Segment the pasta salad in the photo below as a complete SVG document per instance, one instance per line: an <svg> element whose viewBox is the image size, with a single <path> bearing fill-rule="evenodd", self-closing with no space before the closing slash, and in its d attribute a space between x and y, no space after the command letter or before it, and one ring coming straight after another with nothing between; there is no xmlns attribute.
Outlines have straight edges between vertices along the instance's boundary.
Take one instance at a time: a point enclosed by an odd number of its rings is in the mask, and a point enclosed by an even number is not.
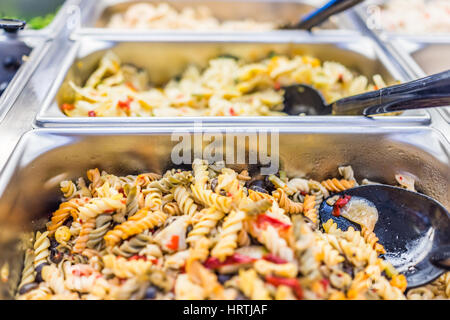
<svg viewBox="0 0 450 320"><path fill-rule="evenodd" d="M283 86L299 83L311 85L320 91L329 103L341 98L381 88L386 85L380 75L373 76L373 82L363 75L357 75L341 64L329 61L322 62L316 58L309 56L296 55L291 58L283 55L274 55L258 62L248 63L231 56L224 56L210 60L207 69L201 70L192 64L180 76L173 79L162 87L153 87L149 85L148 74L134 66L122 64L118 56L109 50L102 58L97 68L82 87L70 82L73 92L65 97L60 109L69 117L157 117L180 116L282 116L287 114L283 112Z"/></svg>
<svg viewBox="0 0 450 320"><path fill-rule="evenodd" d="M279 28L276 24L269 22L258 22L251 19L239 20L231 20L219 21L206 6L187 7L179 11L167 3L152 4L150 3L138 3L130 6L124 13L117 13L113 15L107 25L108 28L129 29L174 30L213 31L258 31L260 32L273 30Z"/></svg>
<svg viewBox="0 0 450 320"><path fill-rule="evenodd" d="M45 229L37 232L32 245L26 252L21 280L18 286L17 299L327 299L425 299L450 297L450 273L446 273L430 285L410 290L405 294L406 278L381 257L385 250L370 227L362 226L361 232L350 227L347 231L341 231L331 219L322 225L318 218L318 208L324 199L336 192L358 185L350 166L339 168L340 177L319 181L299 177L289 178L281 170L278 175L262 176L251 176L247 170L237 172L219 163L210 164L202 160L195 160L191 170L169 170L162 176L155 173L145 173L137 175L117 176L93 169L87 171L88 184L84 179L60 182L64 200L52 215ZM414 181L398 174L397 180L401 186L414 190ZM363 179L362 184L375 183Z"/></svg>

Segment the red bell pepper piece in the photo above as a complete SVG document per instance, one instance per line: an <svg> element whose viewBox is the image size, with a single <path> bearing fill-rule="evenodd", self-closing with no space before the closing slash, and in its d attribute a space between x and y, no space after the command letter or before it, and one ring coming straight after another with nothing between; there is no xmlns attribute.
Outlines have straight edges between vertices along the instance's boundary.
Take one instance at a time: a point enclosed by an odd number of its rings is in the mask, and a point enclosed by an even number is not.
<svg viewBox="0 0 450 320"><path fill-rule="evenodd" d="M170 249L176 251L178 249L179 241L179 236L177 235L173 235L170 240L170 241L166 246Z"/></svg>
<svg viewBox="0 0 450 320"><path fill-rule="evenodd" d="M287 229L291 226L279 220L269 216L265 214L259 214L256 222L259 228L264 228L265 225L269 224L275 227L276 228Z"/></svg>
<svg viewBox="0 0 450 320"><path fill-rule="evenodd" d="M269 254L264 255L263 259L270 262L277 264L284 264L288 262L288 261L272 254L268 253Z"/></svg>
<svg viewBox="0 0 450 320"><path fill-rule="evenodd" d="M294 292L298 299L302 299L303 297L303 291L297 278L283 278L269 275L265 277L266 282L273 285L277 287L281 285L284 285L289 287L293 289Z"/></svg>
<svg viewBox="0 0 450 320"><path fill-rule="evenodd" d="M220 261L220 260L214 257L209 257L204 263L205 267L209 268L210 269L217 269L223 266L237 264L246 264L254 262L256 259L236 253L235 253L231 256L227 257L225 261L221 262Z"/></svg>

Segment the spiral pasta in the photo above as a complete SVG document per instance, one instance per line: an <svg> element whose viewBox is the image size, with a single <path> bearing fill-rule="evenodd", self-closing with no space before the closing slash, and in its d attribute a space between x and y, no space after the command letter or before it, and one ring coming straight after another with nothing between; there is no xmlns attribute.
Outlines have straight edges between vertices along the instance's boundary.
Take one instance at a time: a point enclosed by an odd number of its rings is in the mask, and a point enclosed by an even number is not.
<svg viewBox="0 0 450 320"><path fill-rule="evenodd" d="M141 209L137 214L132 217L127 221L117 226L112 230L108 231L104 238L107 246L113 246L121 240L123 240L129 237L142 232L145 230L154 228L161 225L166 219L167 215L160 211L149 212L149 211L145 209Z"/></svg>
<svg viewBox="0 0 450 320"><path fill-rule="evenodd" d="M331 179L330 179L322 181L321 183L328 191L337 192L343 191L353 187L354 185L354 181L351 181L343 179L339 180L335 178Z"/></svg>
<svg viewBox="0 0 450 320"><path fill-rule="evenodd" d="M73 248L73 252L76 253L81 253L86 247L86 245L89 239L89 234L91 233L95 226L95 218L90 218L82 224L81 230Z"/></svg>
<svg viewBox="0 0 450 320"><path fill-rule="evenodd" d="M122 195L118 194L110 198L95 198L91 199L88 203L83 206L79 206L77 209L79 218L85 221L91 218L94 218L103 213L124 212L126 209L125 202L122 198Z"/></svg>
<svg viewBox="0 0 450 320"><path fill-rule="evenodd" d="M234 250L237 246L237 238L239 230L243 228L243 223L242 223L245 218L245 213L242 211L232 211L225 219L220 235L219 240L217 244L213 249L211 253L213 257L217 257L219 260L223 261L228 256L232 254Z"/></svg>
<svg viewBox="0 0 450 320"><path fill-rule="evenodd" d="M342 231L332 219L319 225L317 208L324 199L331 205L335 192L358 183L350 166L337 168L343 179L332 178L321 182L304 178L288 178L287 173L280 171L277 175L251 177L246 170L237 173L218 162L213 164L197 159L191 171L172 169L161 176L153 173L119 177L96 169L88 170L89 184L65 182L62 191L70 200L63 202L52 215L45 232L36 232L32 248L26 251L23 272L18 286L17 299L231 299L239 298L272 299L448 299L450 292L450 273L445 274L428 285L406 291L407 279L383 258L384 249L374 232L361 225L361 232L352 227Z"/></svg>
<svg viewBox="0 0 450 320"><path fill-rule="evenodd" d="M294 214L298 214L302 212L303 210L303 204L301 203L297 203L288 198L288 197L283 189L279 188L277 190L273 192L273 196L278 202L280 207L284 209L287 213Z"/></svg>
<svg viewBox="0 0 450 320"><path fill-rule="evenodd" d="M112 224L112 219L111 215L107 214L102 214L96 217L96 225L94 230L90 231L89 236L89 238L86 243L86 247L91 248L101 249L103 244L103 238L106 233L110 228Z"/></svg>
<svg viewBox="0 0 450 320"><path fill-rule="evenodd" d="M46 263L48 258L50 254L49 249L50 245L50 241L48 237L49 233L48 231L42 233L38 231L36 234L36 239L34 243L34 266L35 268L42 264L42 263Z"/></svg>
<svg viewBox="0 0 450 320"><path fill-rule="evenodd" d="M138 254L141 250L145 248L150 241L151 240L151 236L145 233L141 233L131 239L124 242L119 246L113 247L112 251L115 255L120 256L127 258L131 257L133 255Z"/></svg>
<svg viewBox="0 0 450 320"><path fill-rule="evenodd" d="M47 223L47 229L49 232L49 234L53 234L66 220L72 213L73 215L73 211L77 209L79 205L74 201L72 200L67 201L69 202L64 202L60 205L58 210L55 211L52 215L51 221Z"/></svg>
<svg viewBox="0 0 450 320"><path fill-rule="evenodd" d="M168 214L170 216L180 215L183 214L182 210L176 202L171 202L164 204L162 209L164 213Z"/></svg>
<svg viewBox="0 0 450 320"><path fill-rule="evenodd" d="M32 249L27 249L25 254L24 267L22 273L20 282L18 286L18 288L19 292L24 285L35 282L34 281L36 276L36 274L34 266L34 253Z"/></svg>
<svg viewBox="0 0 450 320"><path fill-rule="evenodd" d="M318 222L316 205L315 196L313 195L306 195L304 199L303 208L303 214L308 218L315 224Z"/></svg>
<svg viewBox="0 0 450 320"><path fill-rule="evenodd" d="M224 217L224 213L222 211L218 210L214 207L210 207L209 209L206 209L205 214L201 218L199 222L195 224L192 230L188 235L186 242L191 244L198 240L204 236L208 236L212 229L216 227L217 223Z"/></svg>
<svg viewBox="0 0 450 320"><path fill-rule="evenodd" d="M122 257L118 257L110 254L103 257L103 261L106 268L111 270L117 277L122 278L140 277L145 276L145 274L149 272L152 264L150 261L138 260L127 260Z"/></svg>
<svg viewBox="0 0 450 320"><path fill-rule="evenodd" d="M181 186L177 186L174 191L174 197L178 205L184 214L189 216L192 220L193 219L195 218L198 212L198 208L193 199L188 192L188 191L185 187Z"/></svg>

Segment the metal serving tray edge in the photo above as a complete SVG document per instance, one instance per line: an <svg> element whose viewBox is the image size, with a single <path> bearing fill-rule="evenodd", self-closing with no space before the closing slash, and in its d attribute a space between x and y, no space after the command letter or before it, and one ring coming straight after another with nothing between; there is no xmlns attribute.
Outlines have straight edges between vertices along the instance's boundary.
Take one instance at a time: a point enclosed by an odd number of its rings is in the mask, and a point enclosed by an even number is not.
<svg viewBox="0 0 450 320"><path fill-rule="evenodd" d="M265 33L258 31L218 31L160 30L138 30L134 29L128 30L110 29L104 27L105 21L112 12L121 12L127 8L130 4L143 2L152 3L168 3L178 9L186 7L206 6L211 10L212 14L222 20L227 20L234 19L239 20L244 18L251 19L258 21L272 21L275 19L280 20L282 24L293 23L303 15L322 4L325 1L305 0L229 0L185 0L181 1L167 0L163 1L157 0L146 0L148 1L136 0L129 1L121 0L108 0L92 1L82 0L80 4L83 8L81 26L73 33L79 35L95 35L115 33L120 32L124 34L169 34L193 33L199 35L206 34L232 34L239 35ZM356 26L351 17L347 13L343 13L333 18L333 23L328 22L324 29L315 29L314 32L333 32L344 33L357 32ZM282 30L281 33L292 32L287 30ZM297 33L302 31L296 30Z"/></svg>
<svg viewBox="0 0 450 320"><path fill-rule="evenodd" d="M27 29L19 31L22 36L39 36L51 38L54 38L60 31L67 22L69 16L73 15L78 14L79 4L80 0L65 0L55 15L55 16L50 24L44 28L39 30Z"/></svg>
<svg viewBox="0 0 450 320"><path fill-rule="evenodd" d="M414 38L393 38L391 41L393 47L399 55L406 68L408 68L413 76L418 78L427 76L430 72L432 73L445 71L447 67L450 69L450 44L450 37L436 37L432 38L422 37L418 37ZM414 57L414 55L425 53L428 49L433 50L433 46L439 47L441 46L445 46L445 52L440 51L435 53L431 52L432 56L427 59L433 66L423 64L423 68L420 64ZM446 122L450 124L450 107L440 108L439 111ZM446 66L436 66L436 61L442 62L442 56L447 57L444 63Z"/></svg>
<svg viewBox="0 0 450 320"><path fill-rule="evenodd" d="M354 10L361 21L367 28L373 32L373 34L383 41L389 42L391 39L398 38L413 40L420 38L425 39L445 39L450 42L450 33L446 34L440 33L428 33L423 35L419 35L401 32L388 31L379 26L376 26L376 18L371 15L374 15L377 7L381 6L389 0L373 0L371 1L367 1L357 6Z"/></svg>
<svg viewBox="0 0 450 320"><path fill-rule="evenodd" d="M23 260L23 236L25 232L43 228L49 212L55 209L60 197L58 185L61 180L84 176L87 169L96 167L114 174L127 174L150 170L158 172L173 166L170 159L171 149L179 142L171 139L171 128L136 129L123 128L118 129L93 128L67 129L36 129L24 134L0 174L0 265L9 264L9 277L6 283L0 281L0 298L11 298L17 285ZM407 172L416 176L418 189L440 201L449 208L450 167L449 145L438 131L427 127L335 127L325 127L279 128L279 147L278 152L270 146L269 150L280 158L281 168L291 175L303 175L320 180L336 174L337 166L350 164L354 167L357 179L366 178L387 183L394 183L394 173ZM245 135L253 131L245 128L235 128L233 133ZM205 128L201 133L225 132L222 128ZM182 131L192 134L192 128Z"/></svg>
<svg viewBox="0 0 450 320"><path fill-rule="evenodd" d="M29 36L19 35L16 39L24 42L32 48L32 50L27 60L18 70L4 92L0 97L0 123L1 123L24 88L26 83L29 79L49 48L50 42L45 38L38 36ZM7 39L7 36L0 35L0 39Z"/></svg>
<svg viewBox="0 0 450 320"><path fill-rule="evenodd" d="M185 55L185 61L188 57L199 56L200 47L203 58L206 54L208 59L223 53L230 53L230 49L237 50L246 47L261 56L274 48L285 50L308 49L309 53L323 60L335 60L351 67L360 67L369 76L379 72L390 81L396 80L405 81L409 80L407 73L396 65L396 61L391 57L387 56L370 38L359 36L350 38L344 37L311 35L287 36L282 37L265 35L260 37L225 37L218 41L212 37L208 38L192 36L174 37L129 37L124 38L119 36L103 37L82 37L74 42L66 57L54 82L36 117L34 125L38 127L103 126L132 126L141 125L164 126L170 124L176 126L187 126L199 121L206 125L271 125L275 123L292 124L311 124L378 125L382 123L401 124L429 124L430 116L426 110L409 111L400 116L381 116L370 118L359 116L316 116L298 117L294 116L278 117L145 117L139 118L111 117L107 118L67 117L60 110L56 101L60 88L66 80L68 73L73 71L75 62L89 58L91 54L99 56L103 51L112 47L117 48L121 46L135 46L133 51L133 59L137 59L135 50L140 46L148 51L163 46L167 48L172 47L171 54ZM159 64L157 70L161 71L162 60L157 63L153 61L155 56L149 59L141 55L141 59L154 65ZM165 54L159 54L159 59L166 59L167 52L157 49ZM174 51L173 46L183 46L183 50ZM171 75L173 76L182 71L179 69ZM143 67L135 60L134 64ZM359 58L359 66L355 61ZM330 48L335 50L330 54ZM152 72L157 75L162 72ZM209 57L207 52L206 47L209 51ZM200 61L198 57L195 62ZM175 63L172 59L171 64Z"/></svg>

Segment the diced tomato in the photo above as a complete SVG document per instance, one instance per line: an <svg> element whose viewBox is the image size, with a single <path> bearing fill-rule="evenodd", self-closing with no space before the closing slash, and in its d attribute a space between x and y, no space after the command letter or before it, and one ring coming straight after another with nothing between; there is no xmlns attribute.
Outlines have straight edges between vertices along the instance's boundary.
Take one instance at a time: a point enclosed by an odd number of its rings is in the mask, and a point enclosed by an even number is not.
<svg viewBox="0 0 450 320"><path fill-rule="evenodd" d="M280 264L284 264L288 262L288 261L272 254L269 253L263 256L264 261L265 260L273 263Z"/></svg>
<svg viewBox="0 0 450 320"><path fill-rule="evenodd" d="M88 112L88 116L91 117L96 117L97 116L95 111L92 110Z"/></svg>
<svg viewBox="0 0 450 320"><path fill-rule="evenodd" d="M179 241L179 236L177 235L173 235L171 238L170 242L166 245L169 249L174 250L174 251L178 249Z"/></svg>
<svg viewBox="0 0 450 320"><path fill-rule="evenodd" d="M325 291L328 287L329 285L329 280L324 278L324 280L323 278L320 282L322 285Z"/></svg>
<svg viewBox="0 0 450 320"><path fill-rule="evenodd" d="M128 258L129 261L134 260L142 260L147 261L147 257L146 256L138 255L133 255L132 257Z"/></svg>
<svg viewBox="0 0 450 320"><path fill-rule="evenodd" d="M379 90L379 88L376 84L374 87L374 90Z"/></svg>
<svg viewBox="0 0 450 320"><path fill-rule="evenodd" d="M281 221L271 217L265 214L259 214L256 223L257 224L259 228L265 228L266 225L269 224L275 227L276 228L287 229L291 226Z"/></svg>
<svg viewBox="0 0 450 320"><path fill-rule="evenodd" d="M121 188L117 191L120 193L124 196L125 196L125 193L123 188Z"/></svg>
<svg viewBox="0 0 450 320"><path fill-rule="evenodd" d="M61 108L63 108L61 109L67 111L75 109L75 106L72 104L70 104L64 103Z"/></svg>
<svg viewBox="0 0 450 320"><path fill-rule="evenodd" d="M300 191L300 193L302 196L306 196L308 194L304 191Z"/></svg>
<svg viewBox="0 0 450 320"><path fill-rule="evenodd" d="M350 201L351 197L350 195L345 195L345 196L340 198L335 202L335 206L337 206L341 208L343 207Z"/></svg>
<svg viewBox="0 0 450 320"><path fill-rule="evenodd" d="M343 74L339 74L338 77L338 82L342 83L344 79L343 76Z"/></svg>
<svg viewBox="0 0 450 320"><path fill-rule="evenodd" d="M112 209L107 209L109 210L105 210L104 213L112 213L116 210Z"/></svg>
<svg viewBox="0 0 450 320"><path fill-rule="evenodd" d="M237 113L235 112L233 107L230 107L229 111L232 117L233 116L237 116Z"/></svg>
<svg viewBox="0 0 450 320"><path fill-rule="evenodd" d="M334 207L332 213L333 216L338 217L340 216L340 208L338 207Z"/></svg>
<svg viewBox="0 0 450 320"><path fill-rule="evenodd" d="M157 264L158 263L158 259L154 258L156 259L153 259L151 260L152 264Z"/></svg>
<svg viewBox="0 0 450 320"><path fill-rule="evenodd" d="M126 82L125 85L130 89L133 91L137 92L138 91L134 85L132 85L134 84L130 82Z"/></svg>
<svg viewBox="0 0 450 320"><path fill-rule="evenodd" d="M334 205L332 214L337 217L341 216L340 215L340 209L343 207L350 201L351 197L352 196L346 195L344 197L340 197L335 203Z"/></svg>
<svg viewBox="0 0 450 320"><path fill-rule="evenodd" d="M274 85L274 89L277 90L279 90L281 88L281 84L277 81L275 81Z"/></svg>
<svg viewBox="0 0 450 320"><path fill-rule="evenodd" d="M117 106L127 112L130 110L130 104L133 100L133 98L132 97L128 97L126 101L123 101L119 100L117 105L119 105Z"/></svg>
<svg viewBox="0 0 450 320"><path fill-rule="evenodd" d="M204 263L205 267L209 268L210 269L217 269L223 266L237 264L246 264L254 262L256 259L236 253L235 253L231 256L227 257L225 261L221 262L218 258L213 257L209 257Z"/></svg>
<svg viewBox="0 0 450 320"><path fill-rule="evenodd" d="M302 299L303 297L303 291L297 278L283 278L269 275L265 277L266 282L273 285L277 287L281 285L284 285L289 287L293 289L294 292L298 299Z"/></svg>

